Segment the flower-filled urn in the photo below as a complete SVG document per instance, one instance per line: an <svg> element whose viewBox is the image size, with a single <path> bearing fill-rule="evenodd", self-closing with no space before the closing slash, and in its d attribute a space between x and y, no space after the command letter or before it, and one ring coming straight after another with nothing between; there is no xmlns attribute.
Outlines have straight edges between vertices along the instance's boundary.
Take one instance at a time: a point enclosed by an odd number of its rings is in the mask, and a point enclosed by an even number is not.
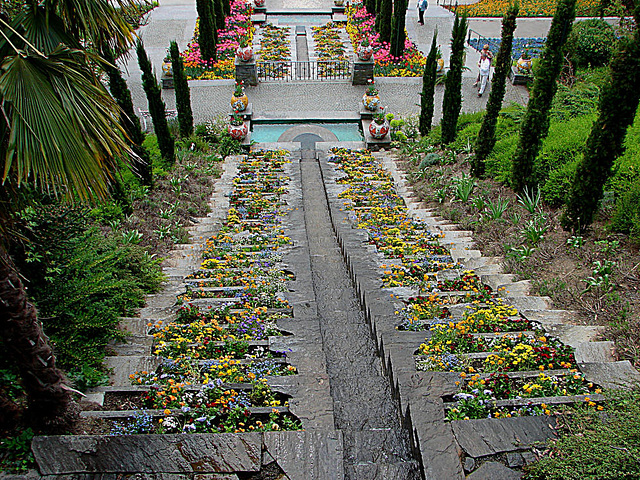
<svg viewBox="0 0 640 480"><path fill-rule="evenodd" d="M236 85L235 90L231 98L231 106L234 111L238 112L242 112L247 108L248 104L248 97L244 91L242 82L238 82Z"/></svg>
<svg viewBox="0 0 640 480"><path fill-rule="evenodd" d="M381 107L379 113L375 114L371 123L369 126L369 132L374 139L382 139L389 133L390 127L389 123L384 112L384 107Z"/></svg>
<svg viewBox="0 0 640 480"><path fill-rule="evenodd" d="M532 72L532 60L527 52L523 52L521 56L516 63L516 70L518 74L525 75L530 75Z"/></svg>
<svg viewBox="0 0 640 480"><path fill-rule="evenodd" d="M251 45L247 41L244 37L240 42L240 43L236 51L236 57L242 62L250 62L253 57L253 50Z"/></svg>
<svg viewBox="0 0 640 480"><path fill-rule="evenodd" d="M356 53L360 61L369 61L372 57L373 53L373 49L368 39L365 38L356 49Z"/></svg>
<svg viewBox="0 0 640 480"><path fill-rule="evenodd" d="M254 0L254 2L255 6L259 8L264 7L265 3L265 0Z"/></svg>
<svg viewBox="0 0 640 480"><path fill-rule="evenodd" d="M378 90L373 86L373 81L369 81L369 86L365 92L362 99L363 105L366 110L372 111L376 111L380 105L380 98Z"/></svg>
<svg viewBox="0 0 640 480"><path fill-rule="evenodd" d="M248 127L244 120L242 115L239 115L237 112L232 115L228 128L228 132L231 138L238 141L242 141L246 136L248 132Z"/></svg>

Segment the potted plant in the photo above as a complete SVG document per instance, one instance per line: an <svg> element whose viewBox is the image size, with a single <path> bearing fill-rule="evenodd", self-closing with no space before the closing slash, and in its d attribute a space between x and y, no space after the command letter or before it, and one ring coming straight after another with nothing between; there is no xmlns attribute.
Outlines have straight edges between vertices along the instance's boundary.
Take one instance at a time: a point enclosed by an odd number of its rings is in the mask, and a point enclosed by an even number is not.
<svg viewBox="0 0 640 480"><path fill-rule="evenodd" d="M243 82L237 82L235 88L234 92L231 99L231 106L233 110L237 112L241 112L245 110L248 104L248 97L244 91Z"/></svg>
<svg viewBox="0 0 640 480"><path fill-rule="evenodd" d="M244 120L243 116L238 113L240 112L235 111L230 120L228 127L228 132L232 139L236 140L241 141L245 138L248 132L248 127Z"/></svg>
<svg viewBox="0 0 640 480"><path fill-rule="evenodd" d="M163 60L162 67L162 71L164 76L168 77L172 77L172 65L171 56L169 50L170 49L167 49L166 54Z"/></svg>
<svg viewBox="0 0 640 480"><path fill-rule="evenodd" d="M356 50L357 55L359 60L364 61L369 61L371 58L373 53L373 49L368 38L365 37L360 43Z"/></svg>
<svg viewBox="0 0 640 480"><path fill-rule="evenodd" d="M344 6L344 0L334 0L334 2L335 6L340 7Z"/></svg>
<svg viewBox="0 0 640 480"><path fill-rule="evenodd" d="M265 0L254 0L255 7L259 8L264 7L265 4Z"/></svg>
<svg viewBox="0 0 640 480"><path fill-rule="evenodd" d="M236 51L236 56L240 61L245 62L249 62L253 57L253 53L252 46L248 42L247 37L242 37L242 38Z"/></svg>
<svg viewBox="0 0 640 480"><path fill-rule="evenodd" d="M438 48L436 52L436 61L437 63L436 74L443 74L444 72L444 62L440 48L440 46L438 46Z"/></svg>
<svg viewBox="0 0 640 480"><path fill-rule="evenodd" d="M525 75L530 75L532 70L532 61L531 57L528 52L528 48L525 48L521 55L521 57L517 60L516 65L516 70L518 74Z"/></svg>
<svg viewBox="0 0 640 480"><path fill-rule="evenodd" d="M373 79L368 81L369 85L363 96L362 102L365 108L370 111L376 111L380 104L380 99L378 90L375 88Z"/></svg>
<svg viewBox="0 0 640 480"><path fill-rule="evenodd" d="M390 126L388 121L387 116L384 112L384 107L380 107L380 112L373 114L373 119L369 127L369 132L374 139L381 139L385 137L389 132Z"/></svg>

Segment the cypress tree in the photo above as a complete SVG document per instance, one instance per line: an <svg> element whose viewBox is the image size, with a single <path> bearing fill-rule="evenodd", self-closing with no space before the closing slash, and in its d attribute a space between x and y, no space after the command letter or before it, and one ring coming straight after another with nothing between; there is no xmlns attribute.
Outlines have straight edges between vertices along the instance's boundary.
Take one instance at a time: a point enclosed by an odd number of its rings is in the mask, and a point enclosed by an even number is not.
<svg viewBox="0 0 640 480"><path fill-rule="evenodd" d="M392 0L381 0L381 9L377 18L375 19L378 20L379 18L379 23L380 24L376 23L377 29L380 36L380 41L389 43L391 36L391 28L393 5Z"/></svg>
<svg viewBox="0 0 640 480"><path fill-rule="evenodd" d="M407 0L395 0L393 15L391 26L391 37L390 54L394 57L401 57L404 51L406 35L405 30L405 25L407 5Z"/></svg>
<svg viewBox="0 0 640 480"><path fill-rule="evenodd" d="M502 41L496 57L496 66L493 77L485 115L476 141L475 155L471 162L471 171L474 176L479 177L484 175L485 167L484 161L493 149L496 140L495 135L497 120L502 104L506 88L506 81L512 62L511 56L513 37L516 26L516 20L520 6L516 4L509 7L503 16L502 25Z"/></svg>
<svg viewBox="0 0 640 480"><path fill-rule="evenodd" d="M535 188L536 182L534 176L534 163L542 142L548 133L549 125L549 112L553 98L557 89L557 79L563 64L563 48L568 37L575 17L575 6L576 0L559 0L546 41L544 50L537 71L524 119L521 128L519 141L514 159L511 181L514 191L521 191L526 187Z"/></svg>
<svg viewBox="0 0 640 480"><path fill-rule="evenodd" d="M374 15L376 14L377 4L376 0L365 0L364 3L367 13Z"/></svg>
<svg viewBox="0 0 640 480"><path fill-rule="evenodd" d="M584 156L578 165L575 177L571 187L562 223L565 228L583 232L592 222L603 194L604 185L611 173L611 168L616 158L621 155L624 149L624 142L627 129L634 121L640 99L640 31L636 29L634 37L621 39L611 61L609 76L601 91L599 103L600 114L593 126L588 139ZM635 10L636 25L640 18L640 3Z"/></svg>
<svg viewBox="0 0 640 480"><path fill-rule="evenodd" d="M231 12L231 1L229 0L223 0L223 8L225 17L226 17L230 16Z"/></svg>
<svg viewBox="0 0 640 480"><path fill-rule="evenodd" d="M216 29L223 29L225 24L225 18L226 16L224 10L224 6L223 4L224 0L213 0L213 4L216 20Z"/></svg>
<svg viewBox="0 0 640 480"><path fill-rule="evenodd" d="M199 18L199 29L198 42L202 59L208 62L212 60L215 62L217 59L217 45L216 47L217 34L214 11L213 7L212 0L196 0L196 5Z"/></svg>
<svg viewBox="0 0 640 480"><path fill-rule="evenodd" d="M426 59L425 68L423 75L423 87L421 95L421 108L419 122L419 131L422 136L427 135L431 127L434 109L434 103L435 87L437 76L437 28L434 33L431 48Z"/></svg>
<svg viewBox="0 0 640 480"><path fill-rule="evenodd" d="M169 164L173 164L175 159L174 145L174 141L170 134L166 117L165 105L161 97L161 90L152 71L152 67L142 42L139 38L136 47L138 60L142 73L142 84L148 100L149 110L153 123L158 142L159 149L164 160Z"/></svg>
<svg viewBox="0 0 640 480"><path fill-rule="evenodd" d="M448 144L455 140L456 135L457 121L459 116L462 100L461 92L464 46L467 30L467 19L465 15L460 18L456 12L452 34L450 68L445 83L445 89L443 103L443 116L441 124L442 129L441 140L442 144Z"/></svg>
<svg viewBox="0 0 640 480"><path fill-rule="evenodd" d="M142 183L146 185L152 185L152 169L150 159L146 150L142 147L145 137L140 124L139 118L135 115L133 103L130 91L120 71L115 65L115 61L112 51L107 51L102 55L111 65L105 65L105 71L109 79L109 89L112 95L121 109L120 122L131 141L133 150L137 157L133 159L133 168L140 176Z"/></svg>
<svg viewBox="0 0 640 480"><path fill-rule="evenodd" d="M379 32L380 25L382 17L381 13L382 11L382 6L383 0L375 0L375 15L376 15L374 28L376 32Z"/></svg>
<svg viewBox="0 0 640 480"><path fill-rule="evenodd" d="M180 129L180 135L183 137L189 137L193 132L193 118L190 100L190 94L188 82L184 71L183 60L179 52L178 46L176 42L172 40L170 47L176 102L176 107L178 114L178 118Z"/></svg>

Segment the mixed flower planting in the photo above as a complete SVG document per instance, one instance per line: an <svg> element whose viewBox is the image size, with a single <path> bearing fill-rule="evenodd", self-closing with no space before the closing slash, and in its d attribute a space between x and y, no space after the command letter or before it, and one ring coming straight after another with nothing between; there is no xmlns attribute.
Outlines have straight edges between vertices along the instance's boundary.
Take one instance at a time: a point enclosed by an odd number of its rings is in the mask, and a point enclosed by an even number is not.
<svg viewBox="0 0 640 480"><path fill-rule="evenodd" d="M243 0L236 0L231 2L231 14L225 20L225 29L218 29L217 61L212 63L202 59L198 42L199 32L199 25L197 21L193 39L183 53L185 71L189 79L206 79L206 80L235 78L235 53L242 40L246 40L250 45L253 37L253 28L251 20L253 5Z"/></svg>
<svg viewBox="0 0 640 480"><path fill-rule="evenodd" d="M258 52L257 68L259 76L265 76L273 78L282 78L288 76L290 68L288 64L277 65L276 67L265 65L265 62L288 62L291 60L290 39L290 27L281 27L270 24L265 24L261 29L260 48Z"/></svg>
<svg viewBox="0 0 640 480"><path fill-rule="evenodd" d="M470 17L502 17L512 2L509 0L481 0L476 3L469 5L451 6L445 7L454 10L457 8L460 14L465 13ZM522 0L519 4L519 16L524 17L550 17L554 15L557 3L555 0ZM599 16L599 8L601 4L598 0L577 0L576 5L576 16Z"/></svg>
<svg viewBox="0 0 640 480"><path fill-rule="evenodd" d="M204 433L266 431L299 429L301 424L288 412L286 396L272 390L268 382L269 377L295 374L297 369L287 363L286 353L269 350L269 337L283 335L276 325L277 319L291 316L291 309L282 294L291 275L278 267L279 250L291 243L281 227L282 196L287 190L288 179L284 171L287 151L258 152L240 162L237 175L234 179L229 212L219 232L207 241L200 268L186 279L188 290L177 298L182 304L177 313L175 321L149 324L154 340L154 354L164 359L156 371L133 372L130 376L135 391L125 393L127 403L136 407L137 411L133 417L125 421L115 422L112 434L151 433Z"/></svg>
<svg viewBox="0 0 640 480"><path fill-rule="evenodd" d="M513 38L511 56L513 60L519 59L523 53L527 55L531 58L537 58L542 54L546 38L532 37ZM484 44L489 44L489 49L495 57L496 56L501 43L501 38L486 38L473 38L469 39L469 45L480 52Z"/></svg>
<svg viewBox="0 0 640 480"><path fill-rule="evenodd" d="M375 16L368 13L362 3L354 2L347 7L346 12L348 17L347 30L355 51L362 41L367 39L372 47L375 64L374 71L374 76L403 77L414 77L423 75L426 58L407 37L403 57L392 57L390 53L390 44L386 42L380 42L379 35L374 29L375 21Z"/></svg>
<svg viewBox="0 0 640 480"><path fill-rule="evenodd" d="M410 216L401 197L396 194L392 178L369 152L334 148L329 159L344 175L337 182L348 186L339 196L351 202L345 207L353 212L354 226L367 231L370 244L375 246L380 256L383 283L401 303L396 313L398 330L425 331L428 338L418 348L415 357L417 370L448 372L460 377L454 382L459 391L445 398L446 417L450 420L552 414L554 405L581 402L601 408L596 402L602 400L600 388L588 382L578 371L572 348L546 335L540 327L521 316L515 308L504 301L471 270L465 270L451 258L449 251L440 242L440 237L430 231L425 223Z"/></svg>

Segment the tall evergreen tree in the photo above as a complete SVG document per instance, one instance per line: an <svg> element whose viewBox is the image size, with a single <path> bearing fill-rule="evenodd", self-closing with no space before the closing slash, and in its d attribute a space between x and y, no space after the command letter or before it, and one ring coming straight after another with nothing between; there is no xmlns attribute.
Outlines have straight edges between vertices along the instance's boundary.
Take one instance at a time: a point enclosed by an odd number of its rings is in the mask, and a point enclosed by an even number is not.
<svg viewBox="0 0 640 480"><path fill-rule="evenodd" d="M382 4L384 0L375 0L375 15L376 15L374 28L376 32L379 32L380 25L382 17L381 12L382 14Z"/></svg>
<svg viewBox="0 0 640 480"><path fill-rule="evenodd" d="M408 0L395 0L394 4L392 21L391 26L391 35L390 54L394 57L401 57L404 51L406 35L405 31L406 13Z"/></svg>
<svg viewBox="0 0 640 480"><path fill-rule="evenodd" d="M225 22L225 17L226 17L223 4L224 0L213 0L213 4L216 20L216 29L223 29Z"/></svg>
<svg viewBox="0 0 640 480"><path fill-rule="evenodd" d="M611 60L609 76L601 91L599 105L600 112L598 120L594 124L587 142L584 156L578 165L562 220L563 226L568 229L583 231L592 223L598 207L598 203L602 197L604 186L611 173L611 168L616 158L622 154L624 147L624 141L627 129L634 121L640 99L640 31L636 28L633 38L622 38ZM640 20L640 1L635 10L636 26Z"/></svg>
<svg viewBox="0 0 640 480"><path fill-rule="evenodd" d="M193 118L190 97L190 91L186 75L184 72L183 60L179 52L177 42L173 41L170 44L170 50L174 83L174 87L176 99L176 107L178 114L178 118L180 129L180 133L182 137L189 137L193 132Z"/></svg>
<svg viewBox="0 0 640 480"><path fill-rule="evenodd" d="M143 184L148 185L152 185L152 169L149 156L146 150L142 147L145 137L140 124L139 118L135 115L133 103L130 91L120 71L115 64L115 60L112 52L108 51L103 54L103 58L111 65L105 65L105 70L109 79L109 89L112 95L121 109L120 121L131 141L133 151L137 157L132 163L135 171L139 174Z"/></svg>
<svg viewBox="0 0 640 480"><path fill-rule="evenodd" d="M143 88L147 97L149 108L158 142L159 149L164 160L169 164L173 164L175 159L174 145L174 141L170 133L166 117L166 110L164 102L161 97L161 90L152 71L152 67L141 40L139 38L136 47L138 62L142 72L142 78Z"/></svg>
<svg viewBox="0 0 640 480"><path fill-rule="evenodd" d="M461 89L464 47L467 31L467 19L465 15L460 18L456 12L452 34L451 49L450 68L445 83L445 89L443 101L443 116L441 124L442 129L441 140L442 144L448 144L455 140L456 135L457 121L459 116L462 100Z"/></svg>
<svg viewBox="0 0 640 480"><path fill-rule="evenodd" d="M375 19L380 21L376 22L377 30L380 36L380 41L389 43L391 36L391 28L393 5L393 0L381 0L381 8L377 18Z"/></svg>
<svg viewBox="0 0 640 480"><path fill-rule="evenodd" d="M419 130L421 135L426 136L431 128L434 110L434 103L435 87L437 76L437 28L434 33L431 48L426 59L425 68L423 75L423 87L421 95L421 108L419 122Z"/></svg>
<svg viewBox="0 0 640 480"><path fill-rule="evenodd" d="M377 4L376 0L365 0L364 3L367 13L374 15L376 14L376 10Z"/></svg>
<svg viewBox="0 0 640 480"><path fill-rule="evenodd" d="M231 12L231 1L229 0L223 0L223 8L225 17L226 17L230 16Z"/></svg>
<svg viewBox="0 0 640 480"><path fill-rule="evenodd" d="M196 5L199 18L199 29L198 42L200 49L202 59L206 61L217 61L217 37L216 22L212 0L196 0Z"/></svg>
<svg viewBox="0 0 640 480"><path fill-rule="evenodd" d="M535 188L536 182L534 175L534 163L541 144L548 133L549 125L549 112L553 98L557 89L557 80L563 64L563 48L571 30L575 15L575 6L576 0L559 0L546 41L544 50L538 67L526 112L521 128L519 141L514 159L511 180L512 186L515 191L521 191L526 187Z"/></svg>
<svg viewBox="0 0 640 480"><path fill-rule="evenodd" d="M475 155L471 163L471 171L474 176L479 177L484 175L485 167L484 161L493 149L496 140L495 136L497 120L503 101L506 88L506 79L512 64L511 56L513 37L516 26L516 20L520 6L516 3L508 8L503 17L502 24L502 41L496 59L496 66L485 114L476 142Z"/></svg>

